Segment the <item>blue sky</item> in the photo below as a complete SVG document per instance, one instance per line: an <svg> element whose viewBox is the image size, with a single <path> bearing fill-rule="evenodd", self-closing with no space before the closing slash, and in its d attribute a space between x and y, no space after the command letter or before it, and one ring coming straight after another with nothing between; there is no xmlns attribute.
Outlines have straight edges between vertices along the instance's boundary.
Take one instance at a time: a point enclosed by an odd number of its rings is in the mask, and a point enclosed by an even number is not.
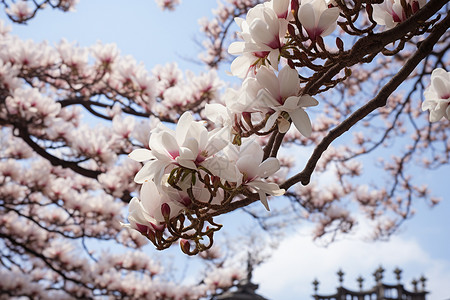
<svg viewBox="0 0 450 300"><path fill-rule="evenodd" d="M412 288L409 282L423 274L428 278L427 287L431 292L429 300L444 300L450 298L450 203L445 199L448 180L448 168L435 173L423 174L424 183L429 183L439 196L443 197L444 201L432 210L422 203L416 203L417 216L404 224L400 231L387 242L372 242L364 241L364 220L361 220L361 230L325 248L312 243L309 232L310 226L306 223L285 238L271 258L254 272L254 281L260 285L259 293L270 299L310 299L313 290L311 282L317 277L321 283L319 291L323 293L333 293L338 282L335 273L340 267L346 272L345 283L349 288L356 288L355 279L360 274L367 278L366 287L373 283L371 274L381 263L386 270L386 278L389 283L396 283L391 273L397 265L404 270L404 278L408 288ZM122 55L132 54L138 61L142 61L150 71L155 65L176 61L182 70L192 70L197 73L206 69L202 66L188 60L197 58L199 47L194 40L202 38L196 21L203 16L211 16L211 9L216 8L216 2L209 0L187 0L174 12L162 12L152 0L80 0L75 13L64 13L48 9L40 12L28 25L14 25L12 33L24 39L39 41L47 40L51 43L57 43L62 37L70 41L77 41L80 46L93 45L99 40L105 43L116 43ZM239 215L234 213L230 218L224 220L225 224L231 221ZM223 80L232 80L224 75ZM1 17L5 19L3 12Z"/></svg>

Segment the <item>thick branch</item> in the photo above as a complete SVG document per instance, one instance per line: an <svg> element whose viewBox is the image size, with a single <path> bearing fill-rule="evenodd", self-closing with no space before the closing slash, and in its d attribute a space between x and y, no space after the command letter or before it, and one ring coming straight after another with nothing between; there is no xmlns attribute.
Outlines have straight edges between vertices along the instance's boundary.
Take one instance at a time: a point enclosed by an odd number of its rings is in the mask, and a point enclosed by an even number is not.
<svg viewBox="0 0 450 300"><path fill-rule="evenodd" d="M19 136L38 154L49 161L53 166L60 166L64 168L70 168L75 172L86 177L97 179L95 178L102 173L99 171L91 170L81 167L75 162L71 162L63 160L49 153L43 148L31 139L28 131L25 127L21 126L15 126L19 131Z"/></svg>
<svg viewBox="0 0 450 300"><path fill-rule="evenodd" d="M447 15L445 19L435 26L432 32L419 46L416 52L405 64L402 68L380 91L377 96L359 109L339 125L329 132L317 146L313 152L303 171L290 178L283 184L279 187L287 189L300 181L305 186L309 183L312 174L318 161L323 153L332 142L355 125L359 121L378 108L385 105L389 96L394 92L401 83L407 79L407 78L421 61L432 52L434 46L450 26L450 15Z"/></svg>
<svg viewBox="0 0 450 300"><path fill-rule="evenodd" d="M409 18L392 29L376 34L366 36L358 40L354 45L352 49L324 74L317 80L312 82L306 86L303 93L313 95L317 93L322 85L331 81L333 77L346 67L349 67L359 63L368 55L380 52L385 46L398 40L399 40L421 24L430 18L446 4L446 1L438 0L431 0L420 10Z"/></svg>

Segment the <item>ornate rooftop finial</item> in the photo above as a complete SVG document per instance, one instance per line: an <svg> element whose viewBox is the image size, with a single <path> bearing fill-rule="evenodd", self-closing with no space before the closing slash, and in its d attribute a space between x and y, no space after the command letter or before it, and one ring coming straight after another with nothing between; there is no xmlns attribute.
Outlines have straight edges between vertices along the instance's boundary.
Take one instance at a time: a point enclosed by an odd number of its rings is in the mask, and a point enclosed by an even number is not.
<svg viewBox="0 0 450 300"><path fill-rule="evenodd" d="M314 294L317 295L318 288L319 282L316 277L312 283L314 287Z"/></svg>
<svg viewBox="0 0 450 300"><path fill-rule="evenodd" d="M398 283L399 284L400 284L401 278L401 276L402 270L397 267L394 271L393 271L396 276L395 278L397 279Z"/></svg>
<svg viewBox="0 0 450 300"><path fill-rule="evenodd" d="M383 278L383 272L385 271L381 265L380 265L378 269L373 273L375 280L377 284L381 284L381 282Z"/></svg>
<svg viewBox="0 0 450 300"><path fill-rule="evenodd" d="M413 286L414 292L418 292L418 288L417 287L418 281L415 279L414 278L411 282Z"/></svg>
<svg viewBox="0 0 450 300"><path fill-rule="evenodd" d="M344 281L343 277L345 273L341 270L343 269L339 269L339 272L338 270L337 274L339 278L339 281L341 288L343 284L343 279Z"/></svg>
<svg viewBox="0 0 450 300"><path fill-rule="evenodd" d="M422 275L419 280L420 280L421 284L421 290L424 291L425 291L425 282L428 280L423 276L425 275Z"/></svg>
<svg viewBox="0 0 450 300"><path fill-rule="evenodd" d="M362 291L364 278L360 275L356 280L358 283L358 284L360 291Z"/></svg>

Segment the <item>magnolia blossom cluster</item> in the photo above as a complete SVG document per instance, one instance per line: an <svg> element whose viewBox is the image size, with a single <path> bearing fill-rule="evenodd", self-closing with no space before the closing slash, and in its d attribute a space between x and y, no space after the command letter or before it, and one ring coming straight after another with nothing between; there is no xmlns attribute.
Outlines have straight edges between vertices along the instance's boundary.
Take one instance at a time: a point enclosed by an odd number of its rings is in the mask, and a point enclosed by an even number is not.
<svg viewBox="0 0 450 300"><path fill-rule="evenodd" d="M3 1L3 3L6 7L5 11L10 18L16 22L22 23L27 21L32 18L37 11L47 6L47 1L42 2L44 3L39 4L34 0L32 4L30 1L22 0L18 1L12 1L11 3L7 3L11 1ZM57 8L64 11L75 11L75 7L79 0L60 0L55 4L51 4L52 8Z"/></svg>
<svg viewBox="0 0 450 300"><path fill-rule="evenodd" d="M406 7L403 6L401 0L386 0L381 3L373 5L373 19L380 25L385 25L388 30L394 27L398 24L406 20L410 15L415 13L426 4L426 0L409 0L405 1Z"/></svg>
<svg viewBox="0 0 450 300"><path fill-rule="evenodd" d="M422 104L422 110L429 110L429 122L436 122L444 118L450 121L450 73L441 68L433 70L431 77L431 85L425 90L424 94L425 100Z"/></svg>
<svg viewBox="0 0 450 300"><path fill-rule="evenodd" d="M219 210L231 202L235 196L250 191L257 192L262 203L268 209L267 195L282 195L285 191L280 189L277 184L268 182L264 179L279 171L280 165L276 158L270 158L263 160L264 153L260 145L254 139L248 139L239 146L231 144L229 128L225 127L212 130L207 129L204 122L195 121L190 113L186 112L180 118L174 131L162 124L152 130L149 141L148 149L137 149L130 153L130 159L145 163L141 170L137 173L134 180L142 185L139 198L135 197L131 200L129 208L130 214L128 218L130 224L123 225L136 230L148 237L153 236L155 231L163 231L170 220L184 213L194 212L200 214L198 210L205 207L207 212Z"/></svg>
<svg viewBox="0 0 450 300"><path fill-rule="evenodd" d="M188 112L181 115L175 130L162 125L152 130L147 149L136 149L130 155L131 159L145 163L135 178L135 182L142 185L139 197L133 198L130 204L130 223L123 226L137 230L154 242L156 231L160 236L173 220L178 220L183 214L201 216L226 211L227 205L249 192L257 192L262 203L268 209L267 195L276 196L285 193L276 183L266 182L266 178L278 171L280 164L278 160L265 154L259 143L252 136L256 134L262 136L273 133L286 134L292 125L304 137L309 138L313 131L312 123L305 109L318 105L318 100L304 92L299 71L292 59L294 53L299 51L299 40L311 50L317 45L324 49L323 38L335 32L341 11L337 4L323 0L305 0L301 1L274 0L259 4L248 10L246 18L234 17L240 31L237 36L242 40L231 43L227 52L237 56L231 64L231 73L244 81L239 89L228 88L221 100L207 104L202 115L215 124L215 130L208 129ZM409 1L404 8L396 2L387 1L373 7L373 20L389 29L416 12L424 5L424 1ZM156 73L159 80L161 97L178 103L185 109L192 108L184 104L184 96L171 86L180 81L180 74L172 70L169 78L164 78ZM225 9L216 13L215 23L202 20L201 24L204 31L218 38L222 29L219 24L234 15L231 10ZM347 225L352 223L347 213L336 213L340 208L329 207L329 219L323 219L322 231L337 219L346 219ZM179 244L185 252L189 252L190 243L183 241ZM341 172L359 172L355 166L349 166ZM182 110L174 106L176 113L181 114ZM222 57L222 53L215 53L216 57ZM338 194L329 201L337 200ZM350 193L346 190L341 196Z"/></svg>

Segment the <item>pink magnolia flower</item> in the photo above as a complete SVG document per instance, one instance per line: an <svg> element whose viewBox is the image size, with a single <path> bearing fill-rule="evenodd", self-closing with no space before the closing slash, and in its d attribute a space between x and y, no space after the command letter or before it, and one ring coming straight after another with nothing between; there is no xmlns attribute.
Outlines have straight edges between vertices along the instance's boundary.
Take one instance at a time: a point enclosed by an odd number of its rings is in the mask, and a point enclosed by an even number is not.
<svg viewBox="0 0 450 300"><path fill-rule="evenodd" d="M168 128L161 124L152 133L150 137L149 146L151 150L145 149L137 149L130 153L129 157L134 160L141 162L148 161L139 172L135 175L135 182L142 183L147 180L153 180L159 185L167 167L178 165L190 169L196 170L198 165L202 165L214 156L218 152L224 148L228 143L226 139L226 130L221 129L210 131L206 129L203 122L196 122L193 117L189 112L185 112L180 118L175 131Z"/></svg>
<svg viewBox="0 0 450 300"><path fill-rule="evenodd" d="M306 31L310 39L314 41L318 36L326 36L332 33L335 29L337 25L337 19L339 15L339 7L333 7L329 8L325 0L302 0L301 4L298 11L298 17L302 25Z"/></svg>
<svg viewBox="0 0 450 300"><path fill-rule="evenodd" d="M287 112L295 126L303 136L309 137L312 131L311 121L303 108L317 105L319 102L309 95L298 96L300 82L297 71L286 65L279 73L277 78L274 72L266 67L262 67L255 77L264 88L259 91L257 99L263 104L273 110L274 112L269 118L266 123L266 130L269 130L278 121L279 132L286 132L289 128L290 124L283 118L282 113Z"/></svg>
<svg viewBox="0 0 450 300"><path fill-rule="evenodd" d="M16 3L11 3L9 8L5 9L6 13L11 16L14 20L16 20L20 22L24 21L30 17L33 13L32 9L28 6L27 1L25 1L21 0Z"/></svg>
<svg viewBox="0 0 450 300"><path fill-rule="evenodd" d="M437 69L433 70L431 77L431 85L424 91L425 100L422 104L422 111L429 110L430 114L429 118L430 122L436 122L440 120L444 117L450 120L450 72L446 72L442 67Z"/></svg>
<svg viewBox="0 0 450 300"><path fill-rule="evenodd" d="M388 30L394 27L398 24L406 20L407 16L405 11L401 4L401 0L386 0L382 3L373 5L373 19L380 25L385 25ZM407 0L406 3L411 6L411 9L414 14L416 12L426 4L426 0Z"/></svg>
<svg viewBox="0 0 450 300"><path fill-rule="evenodd" d="M259 193L260 200L266 209L270 211L268 204L266 195L279 196L284 194L285 190L280 188L276 183L270 183L263 180L275 173L281 168L277 158L271 157L263 161L264 152L259 144L252 140L247 140L240 148L237 160L236 161L236 166L241 176L238 178L237 186L242 185L250 187Z"/></svg>
<svg viewBox="0 0 450 300"><path fill-rule="evenodd" d="M129 214L128 218L129 224L122 224L123 227L134 229L145 235L149 235L149 231L163 230L165 221L164 214L168 214L169 219L170 219L176 216L182 211L183 207L172 201L169 198L165 193L161 193L153 181L147 181L143 183L140 192L140 199L136 197L132 198L129 205Z"/></svg>
<svg viewBox="0 0 450 300"><path fill-rule="evenodd" d="M289 1L279 1L281 3L274 3L278 1L274 0L265 4L260 4L249 10L246 19L238 18L234 19L241 29L240 37L245 41L232 43L229 47L228 52L235 55L241 55L234 60L231 65L231 70L232 74L241 78L246 77L250 70L265 64L266 59L274 69L278 69L280 50L284 44L287 30L288 20L287 21Z"/></svg>

